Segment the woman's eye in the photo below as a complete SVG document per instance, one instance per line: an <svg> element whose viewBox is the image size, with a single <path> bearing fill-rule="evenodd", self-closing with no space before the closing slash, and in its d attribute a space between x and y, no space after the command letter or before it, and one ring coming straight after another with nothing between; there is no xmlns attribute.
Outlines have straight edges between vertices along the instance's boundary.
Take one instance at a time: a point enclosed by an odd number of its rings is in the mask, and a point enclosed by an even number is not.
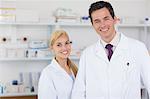
<svg viewBox="0 0 150 99"><path fill-rule="evenodd" d="M61 44L57 44L58 47L61 47Z"/></svg>
<svg viewBox="0 0 150 99"><path fill-rule="evenodd" d="M70 44L70 42L66 42L66 44Z"/></svg>
<svg viewBox="0 0 150 99"><path fill-rule="evenodd" d="M72 42L71 41L67 41L66 44L72 44Z"/></svg>

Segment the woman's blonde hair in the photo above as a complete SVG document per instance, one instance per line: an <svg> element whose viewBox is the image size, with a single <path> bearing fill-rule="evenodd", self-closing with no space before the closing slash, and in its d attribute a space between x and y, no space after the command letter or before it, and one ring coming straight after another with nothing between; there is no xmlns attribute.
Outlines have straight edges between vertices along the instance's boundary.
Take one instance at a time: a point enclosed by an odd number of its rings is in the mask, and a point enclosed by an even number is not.
<svg viewBox="0 0 150 99"><path fill-rule="evenodd" d="M67 36L69 39L69 37L66 31L62 30L58 30L54 31L51 35L49 43L50 46L54 46L53 45L57 39L63 35ZM78 70L78 69L76 65L77 64L74 64L68 57L67 61L67 65L68 63L69 69L70 67L73 72L75 76L75 78Z"/></svg>
<svg viewBox="0 0 150 99"><path fill-rule="evenodd" d="M75 76L76 77L78 69L75 63L73 62L68 58L67 63L69 67L70 67L73 72Z"/></svg>
<svg viewBox="0 0 150 99"><path fill-rule="evenodd" d="M49 43L50 46L53 46L54 43L60 36L64 35L68 37L69 39L68 33L67 35L66 31L62 30L57 30L55 31L51 34L51 35Z"/></svg>

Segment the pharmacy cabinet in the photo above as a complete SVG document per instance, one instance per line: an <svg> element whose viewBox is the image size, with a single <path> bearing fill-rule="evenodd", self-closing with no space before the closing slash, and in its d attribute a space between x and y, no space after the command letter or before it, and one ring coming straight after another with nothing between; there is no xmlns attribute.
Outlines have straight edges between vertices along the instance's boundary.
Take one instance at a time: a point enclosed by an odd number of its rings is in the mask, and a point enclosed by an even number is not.
<svg viewBox="0 0 150 99"><path fill-rule="evenodd" d="M37 94L38 82L39 76L40 78L40 73L44 67L48 65L50 62L52 58L50 52L48 48L48 44L49 34L51 31L50 25L46 23L0 23L0 90L0 99L13 99L11 98L18 99L37 99L34 95L33 98L30 94L31 92L35 92L35 96ZM25 96L23 95L26 93L30 93ZM18 96L21 92L23 94L19 96ZM26 97L29 95L31 97ZM25 97L20 97L20 96L24 96Z"/></svg>

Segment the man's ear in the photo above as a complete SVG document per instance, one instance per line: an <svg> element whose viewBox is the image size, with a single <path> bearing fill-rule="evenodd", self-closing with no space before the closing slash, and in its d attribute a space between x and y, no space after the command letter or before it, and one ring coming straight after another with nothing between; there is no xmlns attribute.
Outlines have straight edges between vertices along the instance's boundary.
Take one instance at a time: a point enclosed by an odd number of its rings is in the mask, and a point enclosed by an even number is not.
<svg viewBox="0 0 150 99"><path fill-rule="evenodd" d="M114 22L115 24L120 23L120 18L115 16L114 18Z"/></svg>

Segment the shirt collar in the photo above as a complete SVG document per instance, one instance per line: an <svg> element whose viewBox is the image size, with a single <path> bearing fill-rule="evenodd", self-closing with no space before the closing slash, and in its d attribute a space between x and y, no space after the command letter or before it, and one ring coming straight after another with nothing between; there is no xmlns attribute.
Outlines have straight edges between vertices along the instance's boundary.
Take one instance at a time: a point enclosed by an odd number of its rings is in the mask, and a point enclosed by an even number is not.
<svg viewBox="0 0 150 99"><path fill-rule="evenodd" d="M119 32L116 32L115 36L111 42L109 43L112 44L115 48L117 46L120 40L121 36ZM108 43L107 43L103 40L100 38L100 40L103 46L105 47Z"/></svg>

